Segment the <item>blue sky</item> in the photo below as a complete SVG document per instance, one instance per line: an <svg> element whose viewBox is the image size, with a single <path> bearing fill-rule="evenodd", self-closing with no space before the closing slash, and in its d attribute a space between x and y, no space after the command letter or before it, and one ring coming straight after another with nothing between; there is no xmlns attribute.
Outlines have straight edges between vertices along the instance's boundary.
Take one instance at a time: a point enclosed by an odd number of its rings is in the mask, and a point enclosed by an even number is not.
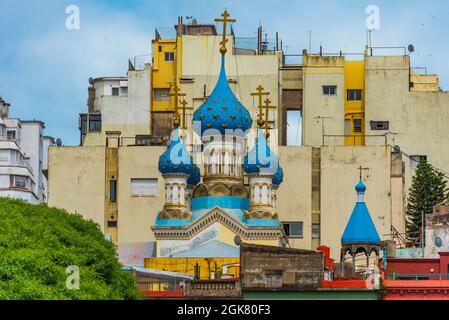
<svg viewBox="0 0 449 320"><path fill-rule="evenodd" d="M26 119L39 119L46 123L46 134L61 138L66 146L79 144L78 113L86 111L88 77L126 75L127 58L149 53L155 27L172 27L176 22L178 16L192 16L201 22L210 22L226 7L238 21L234 28L237 36L254 37L260 21L270 38L278 31L289 53L300 53L303 48L309 48L307 30L312 30L312 47L315 52L322 42L325 52L362 52L365 42L365 8L372 3L380 8L380 29L374 32L372 37L374 46L407 46L410 42L417 48L412 57L412 66L428 67L428 73L438 73L443 90L449 89L449 72L447 56L449 51L449 2L445 0L423 1L402 0L394 1L367 1L359 0L321 1L273 0L256 1L250 0L221 1L203 0L176 1L166 0L86 0L82 1L48 0L0 0L0 95L12 105L11 115ZM80 30L71 31L65 28L66 10L68 5L77 5L80 9Z"/></svg>

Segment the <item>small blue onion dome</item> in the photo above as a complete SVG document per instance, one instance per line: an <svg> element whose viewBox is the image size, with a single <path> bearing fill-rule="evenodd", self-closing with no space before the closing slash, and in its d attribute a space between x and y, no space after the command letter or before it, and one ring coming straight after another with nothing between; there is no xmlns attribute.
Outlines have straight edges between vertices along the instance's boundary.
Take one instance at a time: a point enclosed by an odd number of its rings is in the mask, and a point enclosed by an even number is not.
<svg viewBox="0 0 449 320"><path fill-rule="evenodd" d="M361 179L358 184L355 187L355 191L356 189L357 193L362 193L366 191L366 186Z"/></svg>
<svg viewBox="0 0 449 320"><path fill-rule="evenodd" d="M187 180L187 184L190 185L196 185L200 183L201 176L200 174L200 170L198 166L194 164L192 168L192 171L188 179Z"/></svg>
<svg viewBox="0 0 449 320"><path fill-rule="evenodd" d="M194 131L202 136L207 129L214 129L218 131L223 135L225 134L226 130L236 130L240 129L244 132L251 127L252 119L248 111L237 99L229 86L225 70L225 61L224 56L222 54L221 69L218 81L213 91L208 99L194 112L193 121L197 121L201 122L201 126L194 126Z"/></svg>
<svg viewBox="0 0 449 320"><path fill-rule="evenodd" d="M272 180L272 184L276 186L279 186L283 181L283 176L284 178L283 171L282 167L278 164L278 167L276 173L273 177Z"/></svg>
<svg viewBox="0 0 449 320"><path fill-rule="evenodd" d="M186 147L185 143L180 140L177 128L172 134L172 138L168 147L166 151L161 155L159 159L159 163L158 167L161 174L186 174L190 175L193 169L193 158L189 154Z"/></svg>
<svg viewBox="0 0 449 320"><path fill-rule="evenodd" d="M278 166L278 157L272 152L264 135L263 130L259 130L259 133L257 141L255 145L244 158L244 162L243 167L246 173L251 174L256 174L260 173L270 174L275 175ZM262 172L261 169L266 169Z"/></svg>

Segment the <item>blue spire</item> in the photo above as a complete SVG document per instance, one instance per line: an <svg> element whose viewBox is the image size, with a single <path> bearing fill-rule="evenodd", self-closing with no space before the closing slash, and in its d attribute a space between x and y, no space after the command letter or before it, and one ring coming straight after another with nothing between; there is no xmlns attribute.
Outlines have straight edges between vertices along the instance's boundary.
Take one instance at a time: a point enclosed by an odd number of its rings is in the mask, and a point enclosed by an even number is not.
<svg viewBox="0 0 449 320"><path fill-rule="evenodd" d="M359 243L365 243L380 244L380 238L377 231L368 209L364 200L364 193L366 190L366 186L361 179L355 188L357 192L358 197L357 202L343 234L341 241L342 244Z"/></svg>
<svg viewBox="0 0 449 320"><path fill-rule="evenodd" d="M237 99L229 86L225 70L225 56L222 54L221 61L221 68L218 80L212 93L206 102L205 102L194 112L193 121L201 121L200 132L197 132L199 128L195 127L195 131L202 135L207 129L214 129L218 131L222 134L225 134L226 130L235 130L240 129L244 132L251 127L252 119L248 111Z"/></svg>

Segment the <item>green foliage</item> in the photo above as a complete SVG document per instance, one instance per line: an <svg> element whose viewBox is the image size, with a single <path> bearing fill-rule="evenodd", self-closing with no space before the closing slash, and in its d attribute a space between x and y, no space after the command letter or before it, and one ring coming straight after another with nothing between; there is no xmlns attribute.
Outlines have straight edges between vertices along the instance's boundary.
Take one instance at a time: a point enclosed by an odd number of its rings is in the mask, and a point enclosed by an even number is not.
<svg viewBox="0 0 449 320"><path fill-rule="evenodd" d="M142 297L137 289L131 274L123 269L117 258L115 245L104 237L97 224L83 219L80 215L70 214L63 210L50 208L46 205L33 205L23 201L5 198L0 198L0 299L101 299L138 299ZM80 290L67 289L66 280L69 275L66 271L67 266L78 266L80 273Z"/></svg>
<svg viewBox="0 0 449 320"><path fill-rule="evenodd" d="M430 164L425 161L421 161L418 165L415 174L413 178L412 185L410 189L407 203L406 214L407 240L413 242L417 240L422 227L422 217L433 212L433 207L438 204L446 202L448 198L448 193L447 182L443 174L437 170L433 168Z"/></svg>

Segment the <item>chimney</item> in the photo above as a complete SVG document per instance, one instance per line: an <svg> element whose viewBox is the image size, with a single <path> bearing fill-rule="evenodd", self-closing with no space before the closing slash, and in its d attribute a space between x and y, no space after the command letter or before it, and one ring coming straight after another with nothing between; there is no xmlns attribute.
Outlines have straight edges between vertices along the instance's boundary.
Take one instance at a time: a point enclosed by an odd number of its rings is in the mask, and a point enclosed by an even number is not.
<svg viewBox="0 0 449 320"><path fill-rule="evenodd" d="M5 102L2 98L1 96L0 99L0 118L7 118L9 115L9 110L10 104Z"/></svg>
<svg viewBox="0 0 449 320"><path fill-rule="evenodd" d="M89 80L91 85L88 88L88 103L87 101L88 108L88 112L91 113L95 111L95 106L96 90L92 79Z"/></svg>

